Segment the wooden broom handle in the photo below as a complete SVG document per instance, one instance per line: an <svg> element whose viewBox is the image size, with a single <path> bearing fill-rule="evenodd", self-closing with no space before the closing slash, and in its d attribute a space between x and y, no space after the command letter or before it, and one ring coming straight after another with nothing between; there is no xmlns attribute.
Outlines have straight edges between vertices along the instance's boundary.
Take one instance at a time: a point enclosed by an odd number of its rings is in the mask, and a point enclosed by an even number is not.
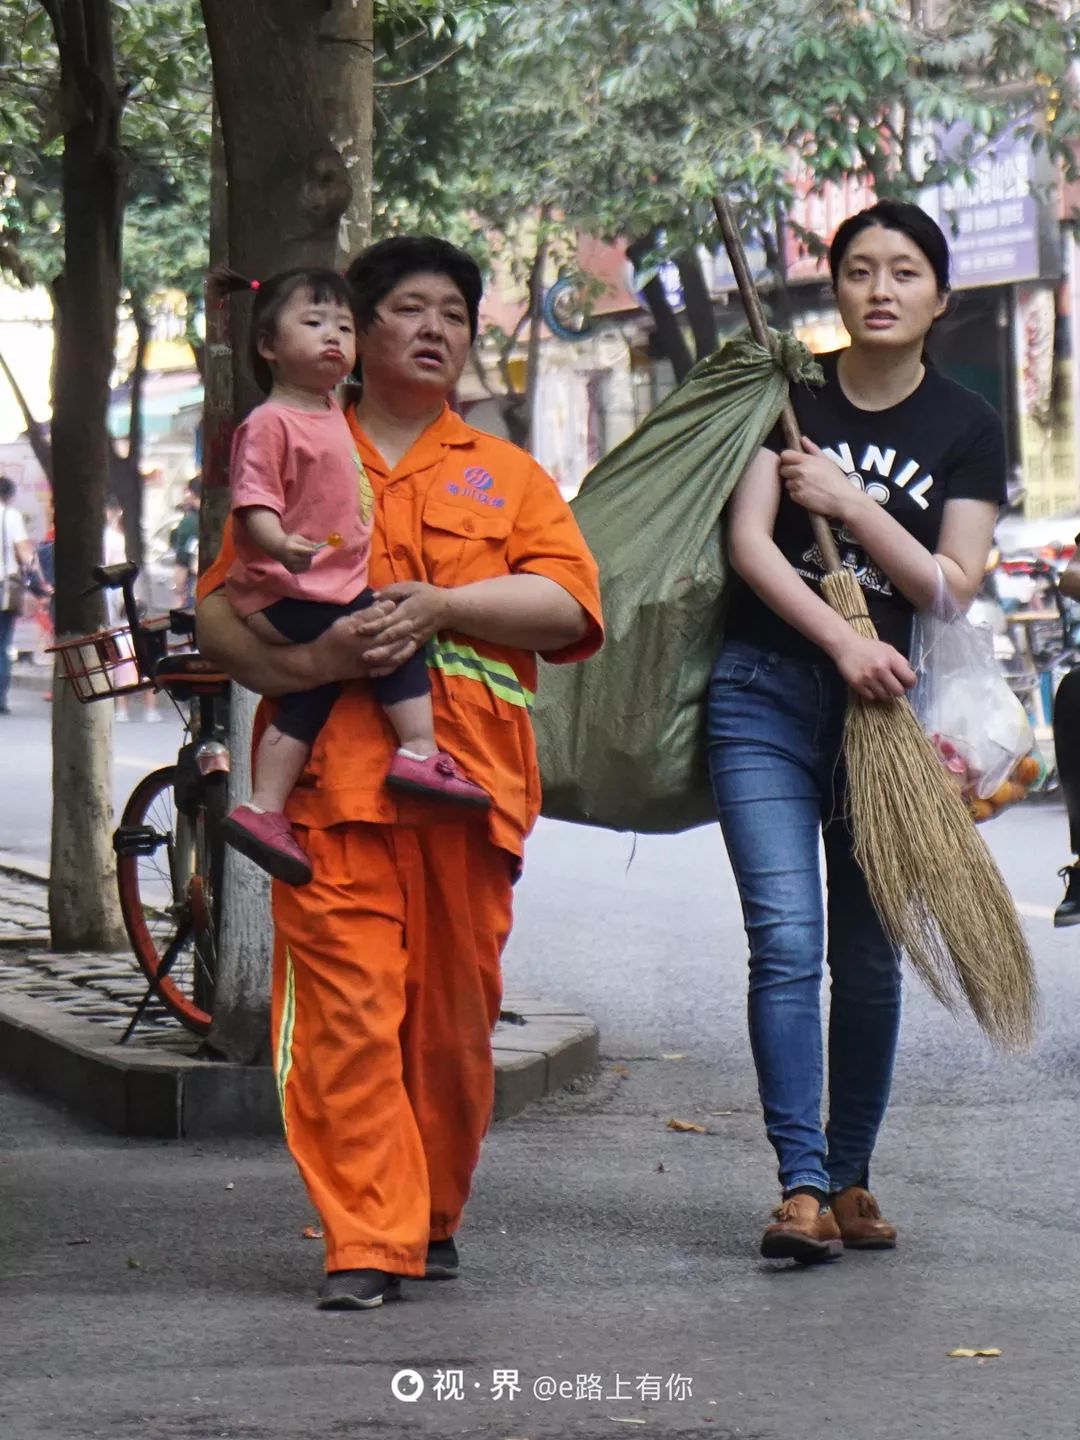
<svg viewBox="0 0 1080 1440"><path fill-rule="evenodd" d="M736 280L752 336L763 348L769 348L768 323L748 263L744 247L730 207L723 196L713 196L712 204L725 246ZM815 538L829 573L839 572L842 567L839 552L831 529L825 517L813 513L809 516ZM780 416L781 429L787 448L802 451L801 434L790 398L785 404Z"/></svg>

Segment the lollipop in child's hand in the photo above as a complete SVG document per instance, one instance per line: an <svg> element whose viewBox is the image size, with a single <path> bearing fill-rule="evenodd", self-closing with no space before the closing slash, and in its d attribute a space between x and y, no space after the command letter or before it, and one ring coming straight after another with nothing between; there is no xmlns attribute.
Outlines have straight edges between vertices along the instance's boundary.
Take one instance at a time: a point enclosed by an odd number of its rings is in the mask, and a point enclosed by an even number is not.
<svg viewBox="0 0 1080 1440"><path fill-rule="evenodd" d="M335 531L330 533L322 543L322 547L338 548L343 544L344 538L341 533Z"/></svg>

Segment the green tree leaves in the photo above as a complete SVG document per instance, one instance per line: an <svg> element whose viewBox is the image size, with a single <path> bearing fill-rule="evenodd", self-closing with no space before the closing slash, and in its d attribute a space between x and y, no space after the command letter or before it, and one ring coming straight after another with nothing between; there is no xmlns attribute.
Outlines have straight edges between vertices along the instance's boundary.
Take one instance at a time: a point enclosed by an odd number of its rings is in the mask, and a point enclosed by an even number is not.
<svg viewBox="0 0 1080 1440"><path fill-rule="evenodd" d="M954 173L966 162L936 154L934 127L964 122L983 140L1026 115L1070 174L1078 116L1070 59L1080 48L1080 25L1055 4L955 0L948 34L920 29L906 0L661 0L546 0L546 4L492 7L474 19L469 45L411 85L392 82L440 54L432 27L403 55L391 54L381 67L376 130L377 209L382 226L435 225L461 236L473 226L495 244L526 214L546 205L567 231L638 236L663 228L671 253L712 232L708 198L720 185L767 227L790 200L790 174L799 166L820 185L868 173L881 193L913 194L926 177Z"/></svg>

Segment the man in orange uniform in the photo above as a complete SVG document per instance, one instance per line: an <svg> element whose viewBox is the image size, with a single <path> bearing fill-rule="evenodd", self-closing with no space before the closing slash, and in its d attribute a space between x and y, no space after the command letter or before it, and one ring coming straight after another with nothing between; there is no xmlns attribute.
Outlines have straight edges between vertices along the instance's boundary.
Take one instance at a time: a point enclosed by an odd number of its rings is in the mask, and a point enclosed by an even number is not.
<svg viewBox="0 0 1080 1440"><path fill-rule="evenodd" d="M494 1099L491 1035L501 1004L500 956L511 926L511 889L540 799L529 709L536 683L536 652L557 663L584 659L602 643L596 569L569 509L551 479L524 451L465 424L446 404L476 333L481 277L470 257L441 240L400 236L364 251L348 270L356 295L363 392L347 412L362 466L358 485L376 496L370 582L386 603L347 619L310 645L265 646L235 617L219 588L232 557L231 535L200 586L199 633L202 650L266 697L391 666L426 645L439 743L492 798L491 812L479 819L459 819L433 805L402 802L383 787L395 740L367 685L347 684L313 750L287 811L315 873L308 887L274 886L275 953L272 1013L274 1060L288 1142L324 1224L328 1272L318 1299L323 1308L370 1309L399 1294L400 1277L450 1278L459 1272L455 1239Z"/></svg>

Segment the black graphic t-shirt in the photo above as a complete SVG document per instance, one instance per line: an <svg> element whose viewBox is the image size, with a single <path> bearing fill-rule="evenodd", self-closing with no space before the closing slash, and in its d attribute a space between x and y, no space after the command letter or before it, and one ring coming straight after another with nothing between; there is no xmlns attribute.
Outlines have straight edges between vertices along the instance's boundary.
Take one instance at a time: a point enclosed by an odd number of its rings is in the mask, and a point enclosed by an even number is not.
<svg viewBox="0 0 1080 1440"><path fill-rule="evenodd" d="M929 367L917 389L898 405L877 412L857 408L843 393L837 375L838 351L819 357L825 376L824 387L795 386L791 397L802 433L819 446L849 477L931 552L937 546L945 501L960 498L1002 503L1006 495L1006 458L1003 426L997 413L984 399ZM844 527L831 522L843 564L857 575L879 636L907 655L914 609ZM764 604L744 581L735 583L725 634L792 657L821 660L822 650ZM812 534L809 512L796 504L783 489L773 534L777 545L799 574L817 590L826 570ZM778 426L764 443L779 453L785 446Z"/></svg>

